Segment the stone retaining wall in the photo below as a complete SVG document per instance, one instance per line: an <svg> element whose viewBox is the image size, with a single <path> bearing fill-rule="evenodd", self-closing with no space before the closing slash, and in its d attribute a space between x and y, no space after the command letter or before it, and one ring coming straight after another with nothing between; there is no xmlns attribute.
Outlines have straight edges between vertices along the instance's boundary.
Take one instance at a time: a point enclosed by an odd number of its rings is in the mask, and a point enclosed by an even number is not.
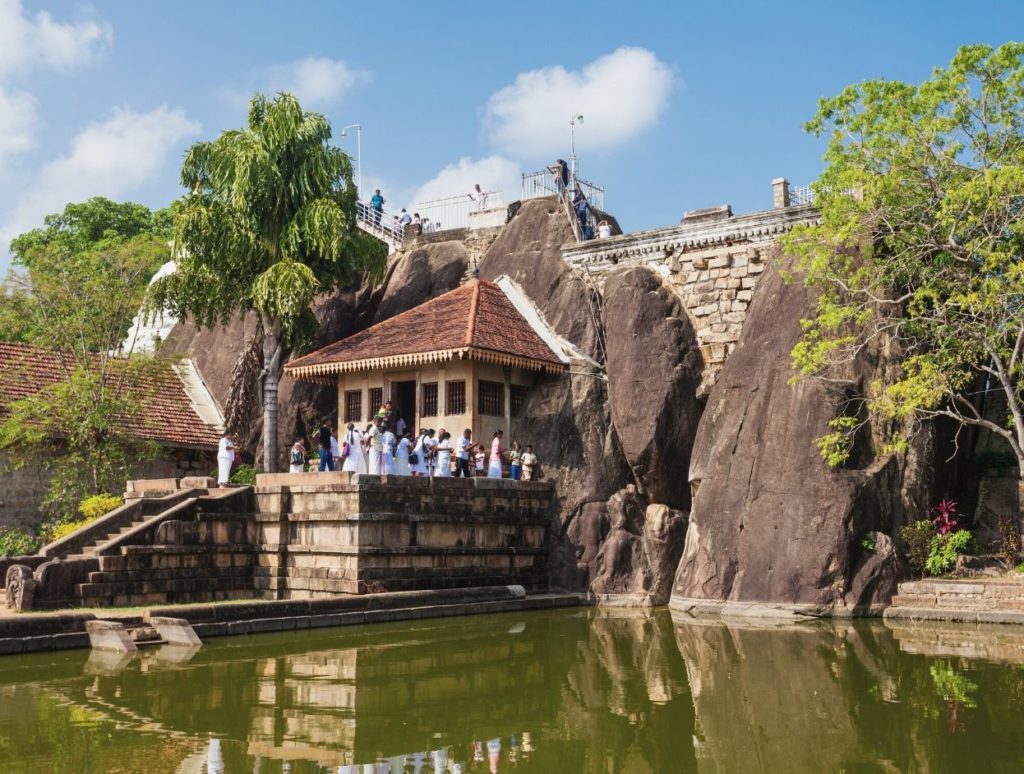
<svg viewBox="0 0 1024 774"><path fill-rule="evenodd" d="M952 621L982 623L1024 623L1024 579L1004 578L993 578L982 580L926 580L901 583L891 605L884 613L885 619Z"/></svg>
<svg viewBox="0 0 1024 774"><path fill-rule="evenodd" d="M505 479L441 479L396 476L383 483L376 477L330 473L265 475L258 477L255 493L259 551L255 580L256 591L266 598L301 599L340 594L518 584L535 593L547 589L549 509L555 493L549 482L516 482Z"/></svg>

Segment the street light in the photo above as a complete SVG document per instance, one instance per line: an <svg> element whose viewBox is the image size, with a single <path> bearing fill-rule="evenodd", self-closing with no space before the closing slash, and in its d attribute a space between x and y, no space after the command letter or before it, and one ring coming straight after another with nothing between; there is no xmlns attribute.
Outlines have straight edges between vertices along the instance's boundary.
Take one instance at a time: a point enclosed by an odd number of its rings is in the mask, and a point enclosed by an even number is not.
<svg viewBox="0 0 1024 774"><path fill-rule="evenodd" d="M574 135L575 127L578 122L581 126L584 122L584 117L582 113L576 113L570 119L571 151L571 165L572 181L575 185L577 163L575 154Z"/></svg>
<svg viewBox="0 0 1024 774"><path fill-rule="evenodd" d="M347 137L347 129L355 128L357 136L357 194L361 196L361 131L362 129L361 124L354 124L343 127L340 133L340 137Z"/></svg>

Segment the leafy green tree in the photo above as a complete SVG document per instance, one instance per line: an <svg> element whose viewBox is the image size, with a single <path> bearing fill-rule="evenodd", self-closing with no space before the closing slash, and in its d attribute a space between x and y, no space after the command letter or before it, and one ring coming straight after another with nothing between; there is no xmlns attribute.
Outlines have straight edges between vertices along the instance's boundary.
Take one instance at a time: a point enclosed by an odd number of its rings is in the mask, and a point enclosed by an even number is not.
<svg viewBox="0 0 1024 774"><path fill-rule="evenodd" d="M139 439L129 428L138 427L142 409L155 386L151 376L158 364L151 358L121 351L125 330L143 302L153 254L140 249L136 238L92 252L89 260L68 260L60 250L40 249L34 253L31 289L31 303L25 306L28 342L53 352L57 370L53 382L34 395L9 403L0 426L0 450L14 467L37 466L52 473L44 508L56 517L71 517L84 495L119 491L135 466L156 454L156 445ZM0 385L25 378L17 368L0 374Z"/></svg>
<svg viewBox="0 0 1024 774"><path fill-rule="evenodd" d="M176 272L154 285L153 307L165 308L182 316L190 313L201 327L227 321L235 313L256 310L263 337L262 392L264 469L277 470L278 385L286 356L301 331L310 329L310 305L317 292L327 292L349 282L360 272L381 272L387 254L383 245L355 228L356 191L352 181L351 158L329 143L332 127L322 114L303 111L295 96L285 93L271 99L260 94L251 99L247 127L223 132L215 141L195 143L186 154L180 179L190 193L179 203L175 219Z"/></svg>
<svg viewBox="0 0 1024 774"><path fill-rule="evenodd" d="M920 85L884 80L865 81L820 102L817 115L806 125L811 133L828 136L827 167L814 188L822 222L794 229L785 241L809 283L820 291L813 316L803 321L804 333L792 356L800 375L837 376L862 352L882 353L888 375L866 389L867 414L889 429L889 448L901 448L920 421L939 416L987 430L1007 441L1024 476L1024 407L1021 378L1024 349L1024 43L1010 43L996 49L977 44L961 48L946 69L938 69ZM840 416L821 443L824 455L835 465L847 458L859 419ZM984 403L983 396L995 393L1001 400Z"/></svg>

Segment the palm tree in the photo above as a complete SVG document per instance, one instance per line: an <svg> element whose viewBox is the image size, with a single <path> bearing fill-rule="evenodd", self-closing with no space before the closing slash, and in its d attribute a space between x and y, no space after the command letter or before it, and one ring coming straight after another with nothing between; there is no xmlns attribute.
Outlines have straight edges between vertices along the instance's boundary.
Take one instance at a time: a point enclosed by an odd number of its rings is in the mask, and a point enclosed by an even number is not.
<svg viewBox="0 0 1024 774"><path fill-rule="evenodd" d="M329 143L332 128L323 114L303 111L295 96L283 92L272 99L260 94L251 99L247 128L225 131L213 142L197 142L186 152L181 173L182 184L190 191L179 203L175 217L175 255L178 270L152 288L151 307L168 309L180 316L190 313L200 328L226 322L233 314L255 310L262 334L263 469L277 471L278 386L286 356L313 320L309 307L315 295L348 284L359 272L380 273L387 255L384 246L356 229L356 190L353 183L351 158Z"/></svg>

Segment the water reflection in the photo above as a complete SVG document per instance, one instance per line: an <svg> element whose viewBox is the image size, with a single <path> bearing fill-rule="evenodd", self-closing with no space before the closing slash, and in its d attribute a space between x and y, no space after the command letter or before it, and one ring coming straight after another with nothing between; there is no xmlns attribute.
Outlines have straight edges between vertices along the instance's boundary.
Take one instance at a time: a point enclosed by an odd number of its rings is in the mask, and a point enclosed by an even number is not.
<svg viewBox="0 0 1024 774"><path fill-rule="evenodd" d="M611 772L915 770L977 769L980 760L1016 771L1024 735L1019 722L1024 704L1024 635L1013 629L827 624L765 627L678 619L658 612L584 610L437 621L215 641L199 649L161 648L130 658L96 652L0 659L0 764L5 771L328 772L335 774L518 772Z"/></svg>

